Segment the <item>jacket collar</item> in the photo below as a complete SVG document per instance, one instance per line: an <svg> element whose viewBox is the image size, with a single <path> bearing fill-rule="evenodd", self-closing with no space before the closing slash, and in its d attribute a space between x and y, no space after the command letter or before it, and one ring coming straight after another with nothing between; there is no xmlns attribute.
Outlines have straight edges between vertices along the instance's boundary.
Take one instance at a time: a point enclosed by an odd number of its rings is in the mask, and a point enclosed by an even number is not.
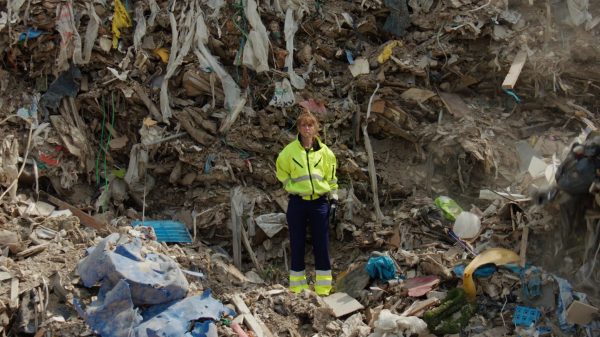
<svg viewBox="0 0 600 337"><path fill-rule="evenodd" d="M321 142L319 138L317 137L314 138L312 149L314 151L319 151L321 148ZM298 142L300 147L304 148L302 144L300 134L297 135L297 140Z"/></svg>

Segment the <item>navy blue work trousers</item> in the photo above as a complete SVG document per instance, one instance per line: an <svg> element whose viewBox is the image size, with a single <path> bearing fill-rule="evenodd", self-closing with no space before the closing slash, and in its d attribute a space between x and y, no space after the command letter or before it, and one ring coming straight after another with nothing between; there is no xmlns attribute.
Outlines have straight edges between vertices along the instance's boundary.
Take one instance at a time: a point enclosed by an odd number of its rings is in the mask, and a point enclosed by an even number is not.
<svg viewBox="0 0 600 337"><path fill-rule="evenodd" d="M306 232L309 225L311 229L311 232L315 263L315 269L320 270L327 271L331 269L329 254L329 202L325 196L319 198L315 200L304 200L298 196L291 195L289 199L287 214L287 221L289 229L291 256L291 271L305 271L305 252Z"/></svg>

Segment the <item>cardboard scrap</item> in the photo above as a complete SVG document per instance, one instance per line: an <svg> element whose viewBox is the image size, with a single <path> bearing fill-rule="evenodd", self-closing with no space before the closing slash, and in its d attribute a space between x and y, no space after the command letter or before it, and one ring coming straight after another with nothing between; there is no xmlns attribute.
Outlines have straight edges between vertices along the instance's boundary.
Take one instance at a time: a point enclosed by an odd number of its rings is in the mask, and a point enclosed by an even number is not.
<svg viewBox="0 0 600 337"><path fill-rule="evenodd" d="M342 292L338 292L323 298L323 300L328 307L331 308L336 318L340 317L359 310L363 309L364 307L361 303L347 294Z"/></svg>
<svg viewBox="0 0 600 337"><path fill-rule="evenodd" d="M349 65L349 69L352 74L353 77L356 77L362 74L368 74L370 70L368 60L364 58L357 58L354 63Z"/></svg>
<svg viewBox="0 0 600 337"><path fill-rule="evenodd" d="M430 98L436 95L435 93L429 90L422 89L416 88L410 88L401 94L401 98L402 98L409 101L414 101L420 103L422 103L426 101Z"/></svg>
<svg viewBox="0 0 600 337"><path fill-rule="evenodd" d="M567 321L572 324L585 325L589 324L593 320L597 318L600 313L598 308L592 306L579 301L575 300L569 307L566 312L567 317Z"/></svg>

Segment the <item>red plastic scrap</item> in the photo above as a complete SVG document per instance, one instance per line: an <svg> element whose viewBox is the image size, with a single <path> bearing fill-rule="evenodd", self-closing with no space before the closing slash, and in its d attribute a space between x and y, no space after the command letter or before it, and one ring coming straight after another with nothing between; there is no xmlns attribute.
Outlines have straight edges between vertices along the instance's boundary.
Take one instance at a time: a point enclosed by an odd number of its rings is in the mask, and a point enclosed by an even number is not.
<svg viewBox="0 0 600 337"><path fill-rule="evenodd" d="M53 167L59 165L60 161L61 153L63 148L59 145L58 145L54 147L54 151L47 154L43 152L39 152L38 159L42 162L51 167Z"/></svg>

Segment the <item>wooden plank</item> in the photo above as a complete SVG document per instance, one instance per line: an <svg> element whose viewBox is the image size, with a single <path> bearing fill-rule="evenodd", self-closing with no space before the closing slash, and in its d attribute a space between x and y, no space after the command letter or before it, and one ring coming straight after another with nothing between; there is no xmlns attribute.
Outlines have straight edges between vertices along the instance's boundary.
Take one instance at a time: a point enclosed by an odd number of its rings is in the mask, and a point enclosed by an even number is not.
<svg viewBox="0 0 600 337"><path fill-rule="evenodd" d="M253 315L252 314L242 298L239 294L235 294L232 299L233 303L241 314L244 315L244 320L250 329L255 333L256 337L270 337L274 336L262 321L258 318Z"/></svg>
<svg viewBox="0 0 600 337"><path fill-rule="evenodd" d="M0 271L0 282L6 280L11 279L13 276L9 273L4 271Z"/></svg>
<svg viewBox="0 0 600 337"><path fill-rule="evenodd" d="M528 243L529 228L530 227L526 225L523 229L523 230L520 249L520 267L524 267L526 263L526 255Z"/></svg>
<svg viewBox="0 0 600 337"><path fill-rule="evenodd" d="M96 219L88 214L84 212L80 209L69 204L49 194L43 192L39 192L47 198L49 202L54 204L62 209L69 209L74 215L80 219L81 223L89 227L91 227L100 231L107 231L107 225L99 220Z"/></svg>
<svg viewBox="0 0 600 337"><path fill-rule="evenodd" d="M248 237L248 234L245 229L242 224L242 226L240 226L240 230L242 235L243 244L251 258L252 261L258 271L261 272L263 271L263 268L253 250Z"/></svg>
<svg viewBox="0 0 600 337"><path fill-rule="evenodd" d="M461 97L455 94L443 92L438 92L439 97L441 98L444 104L451 115L458 118L462 117L470 112L470 109L467 104L463 101Z"/></svg>
<svg viewBox="0 0 600 337"><path fill-rule="evenodd" d="M235 201L241 198L241 191L239 186L232 191L231 196L231 215L232 235L233 257L234 265L241 271L241 230L242 225L241 214L242 210L237 210L243 206L239 205L235 205Z"/></svg>
<svg viewBox="0 0 600 337"><path fill-rule="evenodd" d="M439 299L435 298L428 298L430 299L422 300L418 300L412 303L400 316L421 316L422 313L427 309L433 306L438 304L440 302Z"/></svg>
<svg viewBox="0 0 600 337"><path fill-rule="evenodd" d="M19 306L19 296L18 298L19 292L19 282L18 278L15 277L11 279L11 287L10 298L9 307L13 309L17 309Z"/></svg>
<svg viewBox="0 0 600 337"><path fill-rule="evenodd" d="M510 68L508 73L505 78L502 84L502 89L513 89L518 79L527 58L527 53L525 50L521 50L515 57Z"/></svg>

